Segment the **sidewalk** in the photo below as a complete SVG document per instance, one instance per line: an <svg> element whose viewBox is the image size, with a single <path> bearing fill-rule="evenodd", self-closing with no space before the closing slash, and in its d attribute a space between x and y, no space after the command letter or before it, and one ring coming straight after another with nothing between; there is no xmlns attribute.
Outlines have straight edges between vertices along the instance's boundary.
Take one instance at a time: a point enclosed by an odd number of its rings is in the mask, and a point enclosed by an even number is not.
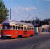
<svg viewBox="0 0 50 49"><path fill-rule="evenodd" d="M40 32L42 33L38 33L41 34L50 34L50 32Z"/></svg>

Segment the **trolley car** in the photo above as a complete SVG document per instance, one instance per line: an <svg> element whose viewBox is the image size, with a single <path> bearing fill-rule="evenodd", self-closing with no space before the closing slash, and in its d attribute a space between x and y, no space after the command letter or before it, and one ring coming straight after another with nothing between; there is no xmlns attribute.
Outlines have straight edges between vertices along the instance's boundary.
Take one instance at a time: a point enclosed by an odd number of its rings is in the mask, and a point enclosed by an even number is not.
<svg viewBox="0 0 50 49"><path fill-rule="evenodd" d="M2 22L2 26L1 37L13 38L22 37L27 37L35 35L34 34L34 26L33 25L29 23L19 22L12 20L4 20L6 21Z"/></svg>

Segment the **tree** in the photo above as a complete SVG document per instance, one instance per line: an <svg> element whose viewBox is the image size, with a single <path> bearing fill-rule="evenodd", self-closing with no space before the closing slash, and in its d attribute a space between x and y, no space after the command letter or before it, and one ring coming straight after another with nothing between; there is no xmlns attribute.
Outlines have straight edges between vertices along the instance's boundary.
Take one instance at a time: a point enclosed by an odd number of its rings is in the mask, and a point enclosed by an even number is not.
<svg viewBox="0 0 50 49"><path fill-rule="evenodd" d="M8 17L8 12L9 12L5 6L2 0L0 0L0 23L1 23L7 19L8 19L7 15Z"/></svg>

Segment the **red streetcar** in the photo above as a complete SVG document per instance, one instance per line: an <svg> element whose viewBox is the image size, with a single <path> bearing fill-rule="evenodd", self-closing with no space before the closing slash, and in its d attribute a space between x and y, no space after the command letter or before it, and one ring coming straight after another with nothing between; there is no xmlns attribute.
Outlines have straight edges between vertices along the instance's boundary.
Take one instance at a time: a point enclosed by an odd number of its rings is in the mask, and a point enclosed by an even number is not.
<svg viewBox="0 0 50 49"><path fill-rule="evenodd" d="M2 22L2 26L1 37L14 38L20 37L24 37L33 36L34 34L34 26L31 24L22 22L18 22L13 20L4 20L6 21Z"/></svg>

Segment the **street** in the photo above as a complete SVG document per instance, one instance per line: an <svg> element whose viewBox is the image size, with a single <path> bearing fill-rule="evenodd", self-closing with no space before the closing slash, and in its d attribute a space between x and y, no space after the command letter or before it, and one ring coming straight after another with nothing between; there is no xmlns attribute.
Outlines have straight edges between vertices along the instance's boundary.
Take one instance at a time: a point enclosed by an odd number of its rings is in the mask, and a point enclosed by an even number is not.
<svg viewBox="0 0 50 49"><path fill-rule="evenodd" d="M42 35L38 34L39 35L35 35L32 37L22 38L10 39L2 39L0 36L0 49L50 49L50 34L43 35L42 33Z"/></svg>

